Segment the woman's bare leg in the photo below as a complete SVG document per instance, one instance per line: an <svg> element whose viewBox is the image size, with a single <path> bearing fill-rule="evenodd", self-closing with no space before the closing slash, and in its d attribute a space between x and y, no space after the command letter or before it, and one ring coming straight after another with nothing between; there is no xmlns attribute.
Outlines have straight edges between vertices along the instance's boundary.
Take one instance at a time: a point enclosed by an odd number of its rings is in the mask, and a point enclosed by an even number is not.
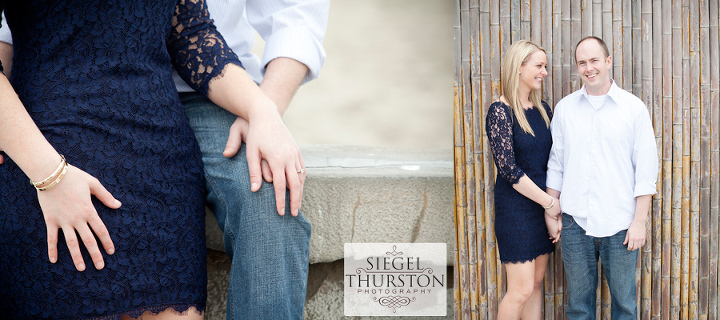
<svg viewBox="0 0 720 320"><path fill-rule="evenodd" d="M542 309L544 303L543 296L543 281L549 258L549 254L544 254L535 259L534 287L533 292L526 302L521 317L524 320L539 320L543 318Z"/></svg>

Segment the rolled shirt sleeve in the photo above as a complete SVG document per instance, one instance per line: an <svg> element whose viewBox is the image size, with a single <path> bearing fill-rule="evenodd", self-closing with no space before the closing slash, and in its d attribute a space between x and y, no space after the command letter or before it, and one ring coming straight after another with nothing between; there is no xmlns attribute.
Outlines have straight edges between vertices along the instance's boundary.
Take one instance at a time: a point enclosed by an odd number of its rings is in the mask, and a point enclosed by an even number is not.
<svg viewBox="0 0 720 320"><path fill-rule="evenodd" d="M563 160L564 149L563 140L562 111L559 104L557 106L550 126L553 143L551 149L547 167L546 187L559 191L562 191L563 179Z"/></svg>
<svg viewBox="0 0 720 320"><path fill-rule="evenodd" d="M266 42L264 53L262 59L263 72L266 65L275 58L284 57L296 60L306 65L310 69L303 82L304 83L318 77L326 56L325 50L322 45L327 27L327 20L329 9L329 0L301 0L281 1L253 0L247 2L248 21L258 33Z"/></svg>
<svg viewBox="0 0 720 320"><path fill-rule="evenodd" d="M658 172L658 158L656 144L653 130L647 109L643 109L636 115L635 126L635 134L634 138L632 159L635 170L635 178L634 197L645 195L654 195L657 191L656 184Z"/></svg>

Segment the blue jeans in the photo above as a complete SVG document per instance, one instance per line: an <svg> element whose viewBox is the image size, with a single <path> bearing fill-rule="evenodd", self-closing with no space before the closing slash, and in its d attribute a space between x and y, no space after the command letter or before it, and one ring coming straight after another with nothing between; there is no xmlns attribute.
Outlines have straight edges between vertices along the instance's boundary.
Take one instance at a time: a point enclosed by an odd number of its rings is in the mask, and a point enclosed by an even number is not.
<svg viewBox="0 0 720 320"><path fill-rule="evenodd" d="M302 319L307 285L309 262L309 242L311 230L309 222L300 214L295 218L290 214L289 194L286 194L286 213L283 217L277 214L274 186L264 181L259 191L251 192L246 152L244 143L237 155L229 159L222 155L228 136L228 132L236 117L200 95L193 93L182 93L180 97L201 149L208 192L206 200L209 208L213 211L224 234L224 245L232 263L227 304L227 319Z"/></svg>
<svg viewBox="0 0 720 320"><path fill-rule="evenodd" d="M598 238L586 235L585 230L580 227L570 215L562 213L563 224L561 246L566 279L568 302L566 313L567 319L595 319L596 311L596 291L598 284L598 258L600 258L607 279L612 301L611 310L611 316L613 320L629 319L636 320L637 316L635 271L639 250L628 251L627 246L623 244L627 230L623 230L612 236Z"/></svg>

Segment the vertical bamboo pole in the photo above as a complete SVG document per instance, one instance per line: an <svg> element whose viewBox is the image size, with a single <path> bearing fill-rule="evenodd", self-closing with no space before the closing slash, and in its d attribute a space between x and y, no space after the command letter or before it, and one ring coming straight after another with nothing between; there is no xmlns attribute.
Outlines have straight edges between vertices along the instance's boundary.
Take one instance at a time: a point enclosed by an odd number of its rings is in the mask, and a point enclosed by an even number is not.
<svg viewBox="0 0 720 320"><path fill-rule="evenodd" d="M464 110L466 110L466 104L471 101L466 97L470 90L469 83L465 78L470 76L466 72L469 68L469 55L466 49L461 46L456 46L456 77L457 87L455 91L456 97L455 120L455 153L456 209L455 220L457 233L456 242L458 252L456 256L457 272L456 278L459 282L456 295L461 300L456 302L456 314L460 314L463 319L469 318L470 314L469 287L469 280L467 225L466 217L467 207L465 176L464 145L465 141L464 132ZM468 0L458 0L455 5L459 9L456 15L456 22L459 26L455 33L460 35L461 43L467 43L467 37L462 34L468 28L462 28L462 24L468 22Z"/></svg>
<svg viewBox="0 0 720 320"><path fill-rule="evenodd" d="M494 210L486 211L485 218L487 228L486 237L487 246L486 249L488 270L487 268L488 280L488 316L491 320L496 318L499 299L499 283L500 279L499 275L501 267L498 262L495 236L494 231ZM491 37L490 41L491 72L490 77L491 81L491 97L495 98L499 96L501 52L501 46L502 38L505 34L509 38L509 32L503 33L500 28L501 20L501 10L499 1L490 1L490 27ZM486 179L486 200L488 205L494 202L492 195L494 191L494 180L490 179L495 175L490 173L493 167L491 161L487 160L485 165L487 174L485 175Z"/></svg>
<svg viewBox="0 0 720 320"><path fill-rule="evenodd" d="M503 5L502 2L509 5L506 7L508 16L511 33L509 38L502 39L511 43L518 40L522 39L521 28L521 17L522 11L521 4L521 0L505 0L507 1L501 1L501 17L504 17L502 9ZM502 57L505 57L505 51L503 51ZM500 23L503 24L502 18Z"/></svg>
<svg viewBox="0 0 720 320"><path fill-rule="evenodd" d="M483 184L484 195L480 196L483 200L482 215L478 218L479 224L485 228L479 232L479 241L478 247L481 252L478 256L482 259L479 263L478 275L482 277L478 280L482 283L479 295L480 315L480 319L489 319L488 312L490 304L490 297L492 293L488 279L491 274L488 265L495 262L489 259L488 242L495 240L488 236L493 225L487 224L488 219L485 217L492 213L494 208L492 188L492 159L484 132L479 136L483 138L482 146L485 156L482 162L478 161L478 165L482 165L482 170L477 170L482 172L482 181L476 184ZM492 56L491 47L492 39L490 9L490 3L486 0L481 0L478 4L478 12L480 19L480 44L479 48L481 60L485 61ZM481 98L480 107L484 107L492 96L492 63L481 63Z"/></svg>
<svg viewBox="0 0 720 320"><path fill-rule="evenodd" d="M633 79L633 53L635 50L632 39L633 33L632 17L636 17L639 18L639 11L633 14L631 7L632 1L624 0L620 0L620 6L616 10L621 9L620 17L622 26L621 47L623 58L622 70L624 82L625 83L624 88L638 96L642 95L640 91L635 91ZM638 46L636 50L640 50Z"/></svg>
<svg viewBox="0 0 720 320"><path fill-rule="evenodd" d="M602 0L593 0L592 9L592 35L598 37L603 38L603 7Z"/></svg>
<svg viewBox="0 0 720 320"><path fill-rule="evenodd" d="M642 60L642 36L641 25L642 21L641 0L632 0L625 4L623 19L623 29L627 31L623 33L624 41L624 48L627 58L623 67L626 74L626 78L631 82L628 86L634 94L641 98L648 107L647 100L642 89L642 65L650 62ZM652 116L652 109L648 108L648 113Z"/></svg>
<svg viewBox="0 0 720 320"><path fill-rule="evenodd" d="M541 14L541 1L530 1L530 40L542 46L541 42L542 24L544 18ZM549 78L546 80L548 81L551 79Z"/></svg>
<svg viewBox="0 0 720 320"><path fill-rule="evenodd" d="M561 279L556 276L556 268L555 260L558 256L557 251L550 255L544 279L544 315L544 319L554 319L560 310L560 306L557 302L558 295L562 296L562 286L558 288L557 284ZM538 42L546 51L549 65L547 69L548 75L543 83L543 97L550 106L554 106L548 89L553 87L552 83L553 81L551 65L552 65L552 48L547 45L547 36L537 37ZM538 31L550 29L551 27L549 23L552 17L551 13L547 8L547 1L532 1L533 18L538 15L537 20L539 20L538 27Z"/></svg>
<svg viewBox="0 0 720 320"><path fill-rule="evenodd" d="M562 26L561 21L561 1L552 1L552 24L553 22L552 35L553 61L552 60L553 78L553 98L555 102L559 101L563 97L562 86L563 81L562 62L562 54L563 50L561 36L561 30Z"/></svg>
<svg viewBox="0 0 720 320"><path fill-rule="evenodd" d="M643 101L649 110L649 114L653 116L652 75L652 69L653 65L651 55L652 51L651 32L652 11L650 11L649 1L633 1L632 5L633 19L633 57L633 68L634 74L633 79L635 92L641 92L641 96ZM640 319L645 320L650 320L652 315L652 275L654 239L654 216L656 199L654 199L649 211L646 226L646 243L641 252L641 280L639 306ZM654 134L657 138L657 129ZM641 51L636 49L641 47Z"/></svg>
<svg viewBox="0 0 720 320"><path fill-rule="evenodd" d="M720 0L709 0L709 43L710 49L709 56L710 64L709 73L710 91L710 108L709 113L711 132L709 141L710 147L710 223L711 240L710 243L709 314L710 318L717 319L720 315L720 295L718 295L720 284L718 256L720 255L718 241L720 234L720 229L718 225L719 206L720 182L718 178L718 167L720 163L718 155L719 151L718 145L720 125L718 105L720 105L720 34L719 30L720 18Z"/></svg>
<svg viewBox="0 0 720 320"><path fill-rule="evenodd" d="M628 90L630 90L626 84L626 80L625 75L623 68L625 59L623 48L623 34L624 30L623 26L622 11L623 7L622 2L627 2L627 0L612 0L612 5L610 15L612 18L611 28L612 32L612 40L606 38L606 41L612 41L611 51L610 52L613 57L613 70L612 74L614 79L619 87ZM610 1L606 1L607 4Z"/></svg>
<svg viewBox="0 0 720 320"><path fill-rule="evenodd" d="M662 67L663 79L663 167L662 175L663 179L663 243L662 255L663 299L662 319L669 319L672 313L676 319L679 312L679 266L675 268L673 257L679 257L679 229L676 233L673 227L674 201L680 197L673 198L673 178L672 117L672 89L673 85L672 72L672 26L671 15L672 9L670 0L662 0L662 14L661 21L666 22L662 24L662 45L663 63Z"/></svg>
<svg viewBox="0 0 720 320"><path fill-rule="evenodd" d="M579 30L580 34L580 38L592 35L593 18L592 11L592 0L580 0L581 14L581 29Z"/></svg>
<svg viewBox="0 0 720 320"><path fill-rule="evenodd" d="M699 26L699 60L700 82L699 129L700 133L698 146L699 166L700 175L699 180L699 236L698 295L698 308L699 318L705 320L709 318L709 282L710 276L709 271L711 258L710 253L710 184L710 120L710 74L709 20L708 22L710 8L707 0L699 0L697 11Z"/></svg>
<svg viewBox="0 0 720 320"><path fill-rule="evenodd" d="M530 4L530 0L520 0L520 27L521 25L520 34L520 38L514 38L513 41L522 40L530 40L531 17Z"/></svg>
<svg viewBox="0 0 720 320"><path fill-rule="evenodd" d="M462 207L465 203L461 197L463 193L459 177L465 176L459 170L457 155L462 153L462 136L457 131L460 125L460 101L459 97L461 94L460 82L461 82L460 76L462 72L461 67L461 56L460 56L462 40L460 26L460 7L459 0L454 0L454 60L455 64L454 69L453 98L454 110L454 167L455 187L454 214L453 216L455 228L455 250L454 254L455 258L454 269L454 291L453 289L454 302L453 307L456 320L461 318L462 284L461 276L462 270L461 266L462 258L460 255L462 243L463 233L460 229L461 224L460 220L463 213Z"/></svg>
<svg viewBox="0 0 720 320"><path fill-rule="evenodd" d="M653 261L652 272L652 304L651 319L660 319L663 312L663 306L667 309L669 305L663 303L668 287L663 285L664 281L663 256L662 252L663 246L663 209L665 201L665 181L663 167L665 162L663 136L663 61L662 22L663 13L660 0L643 0L642 9L647 17L644 24L652 20L652 72L651 79L645 80L650 82L652 86L652 113L656 140L656 144L659 148L659 178L657 184L658 194L654 196L653 205L652 250Z"/></svg>
<svg viewBox="0 0 720 320"><path fill-rule="evenodd" d="M671 272L673 277L672 289L673 301L678 301L677 313L673 312L673 308L671 304L671 319L677 315L681 319L687 319L687 290L683 290L687 287L687 280L685 276L683 246L684 227L687 222L686 216L683 210L683 148L682 79L683 74L682 69L683 46L682 35L682 7L680 1L673 1L672 6L672 67L672 133L673 192L672 196L673 208L673 263Z"/></svg>
<svg viewBox="0 0 720 320"><path fill-rule="evenodd" d="M680 180L681 188L681 262L681 319L689 319L690 297L690 231L691 217L689 205L690 203L690 158L689 131L690 127L689 118L690 91L687 81L690 75L689 68L689 31L688 0L682 0L679 5L680 7L680 13L679 30L673 30L673 36L679 33L682 53L681 65L680 69L681 75L678 82L674 83L673 92L674 100L680 102L680 106L674 105L676 113L679 108L680 115L674 119L680 121L682 133L678 136L680 141L681 155L681 176Z"/></svg>
<svg viewBox="0 0 720 320"><path fill-rule="evenodd" d="M486 245L483 237L485 226L482 214L483 210L483 174L481 166L483 160L482 141L477 139L482 139L482 121L483 117L482 106L478 107L482 98L481 81L481 74L482 62L479 41L483 41L480 35L480 17L478 0L470 0L469 7L469 28L468 32L470 49L471 97L471 106L470 111L467 115L466 130L465 148L466 158L466 181L468 192L467 214L468 228L469 268L470 280L470 319L479 319L480 297L485 289L484 285L480 284L483 267L481 255L485 253L481 246Z"/></svg>
<svg viewBox="0 0 720 320"><path fill-rule="evenodd" d="M571 12L570 13L571 22L570 23L570 37L569 41L565 46L569 52L569 58L566 62L569 66L570 71L569 82L570 85L569 92L573 92L579 89L581 80L578 77L574 62L575 46L582 38L582 24L581 20L582 16L582 2L573 1L569 3Z"/></svg>
<svg viewBox="0 0 720 320"><path fill-rule="evenodd" d="M554 107L556 101L553 96L554 81L555 81L553 72L555 60L554 59L554 47L552 43L553 36L553 13L552 0L539 0L540 4L540 13L542 21L541 26L542 30L541 31L540 45L546 50L549 67L547 68L548 76L545 78L549 79L543 83L543 96L547 101L551 107Z"/></svg>
<svg viewBox="0 0 720 320"><path fill-rule="evenodd" d="M571 57L570 55L571 51L571 21L570 0L561 0L560 10L561 24L560 32L561 36L560 42L563 50L559 51L562 53L561 59L562 63L562 81L561 85L562 89L562 98L570 93L571 93L570 65Z"/></svg>
<svg viewBox="0 0 720 320"><path fill-rule="evenodd" d="M689 148L689 169L689 201L690 223L689 264L689 304L688 317L692 319L698 319L700 315L699 310L699 244L700 238L699 215L699 207L700 147L700 75L699 42L700 38L699 31L698 0L693 0L688 2L685 15L689 24L689 38L688 66L689 72L689 88L689 105L685 105L684 116L684 122L686 126L685 135L685 142Z"/></svg>
<svg viewBox="0 0 720 320"><path fill-rule="evenodd" d="M612 4L612 0L607 0L602 2L602 12L601 10L602 18L602 34L601 38L603 39L607 46L610 54L615 60L614 39L613 29ZM613 67L613 71L610 76L614 79L616 79L616 75Z"/></svg>

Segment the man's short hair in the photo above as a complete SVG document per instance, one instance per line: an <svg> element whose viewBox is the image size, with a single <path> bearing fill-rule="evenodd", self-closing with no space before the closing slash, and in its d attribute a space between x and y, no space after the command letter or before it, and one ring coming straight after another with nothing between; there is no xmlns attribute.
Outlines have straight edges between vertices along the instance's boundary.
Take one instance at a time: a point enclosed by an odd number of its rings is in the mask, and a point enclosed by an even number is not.
<svg viewBox="0 0 720 320"><path fill-rule="evenodd" d="M587 40L596 40L600 45L603 50L604 54L604 58L606 58L610 56L608 48L604 41L600 38L595 36L587 36L579 41L576 45L575 50L575 54L576 64L577 62L577 58L576 54L578 46L583 42Z"/></svg>

